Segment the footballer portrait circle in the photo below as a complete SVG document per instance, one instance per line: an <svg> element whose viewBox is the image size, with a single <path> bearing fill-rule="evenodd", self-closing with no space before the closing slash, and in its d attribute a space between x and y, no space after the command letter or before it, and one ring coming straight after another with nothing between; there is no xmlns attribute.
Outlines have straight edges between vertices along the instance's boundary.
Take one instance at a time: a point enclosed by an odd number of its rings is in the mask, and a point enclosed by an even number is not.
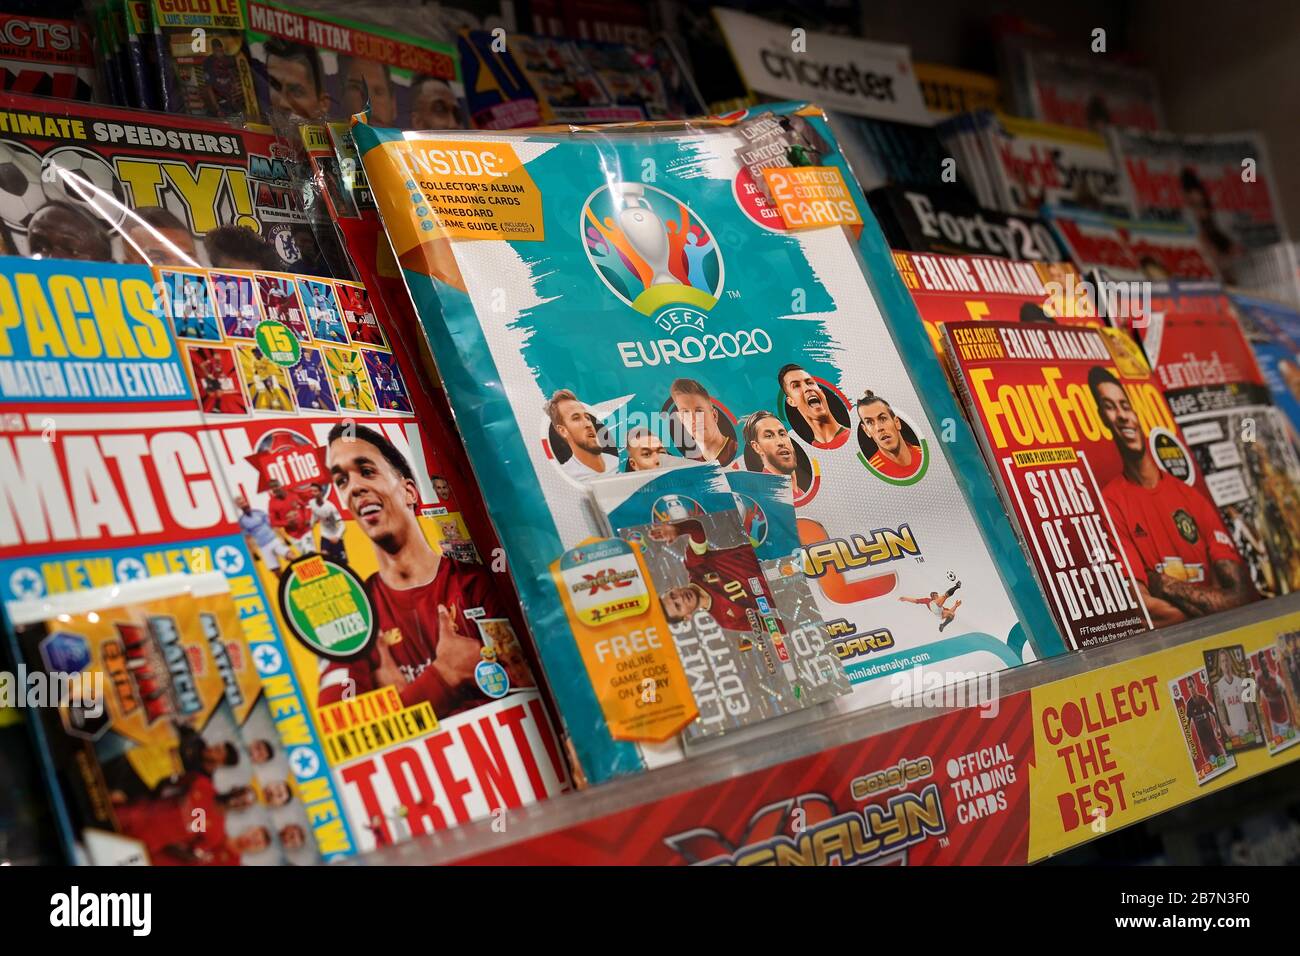
<svg viewBox="0 0 1300 956"><path fill-rule="evenodd" d="M810 372L801 363L789 362L777 371L778 394L777 401L791 430L804 443L819 449L833 450L845 444L851 432L852 424L849 401L831 382Z"/></svg>
<svg viewBox="0 0 1300 956"><path fill-rule="evenodd" d="M920 480L928 469L929 453L928 445L906 418L895 409L887 396L868 389L855 402L857 422L856 431L860 462L874 475L882 480L894 485L910 485Z"/></svg>
<svg viewBox="0 0 1300 956"><path fill-rule="evenodd" d="M609 440L606 429L576 394L567 389L559 389L543 407L547 414L545 441L549 448L551 457L562 473L577 481L618 471L618 451Z"/></svg>

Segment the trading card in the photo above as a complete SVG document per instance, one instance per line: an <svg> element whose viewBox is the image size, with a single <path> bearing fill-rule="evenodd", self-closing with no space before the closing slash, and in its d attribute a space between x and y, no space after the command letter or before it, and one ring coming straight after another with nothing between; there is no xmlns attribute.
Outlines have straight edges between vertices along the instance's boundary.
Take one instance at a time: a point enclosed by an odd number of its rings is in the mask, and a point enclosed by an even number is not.
<svg viewBox="0 0 1300 956"><path fill-rule="evenodd" d="M299 363L288 370L299 408L326 411L336 411L337 407L323 359L318 349L306 347L302 348Z"/></svg>
<svg viewBox="0 0 1300 956"><path fill-rule="evenodd" d="M248 413L248 401L239 379L236 361L233 350L227 347L187 345L186 350L202 410L206 414L223 414L242 415Z"/></svg>
<svg viewBox="0 0 1300 956"><path fill-rule="evenodd" d="M1203 655L1210 688L1227 749L1234 753L1260 746L1266 742L1257 701L1258 688L1253 686L1254 680L1242 645L1232 645L1205 651Z"/></svg>
<svg viewBox="0 0 1300 956"><path fill-rule="evenodd" d="M247 396L253 411L294 412L294 404L287 369L271 361L256 344L241 344L236 346L239 366L245 386Z"/></svg>
<svg viewBox="0 0 1300 956"><path fill-rule="evenodd" d="M1300 632L1287 632L1278 636L1276 644L1279 654L1279 671L1294 714L1300 715Z"/></svg>
<svg viewBox="0 0 1300 956"><path fill-rule="evenodd" d="M1235 767L1235 757L1227 751L1215 706L1210 698L1207 675L1205 669L1197 669L1169 682L1170 693L1182 730L1187 750L1199 783L1204 783Z"/></svg>
<svg viewBox="0 0 1300 956"><path fill-rule="evenodd" d="M213 273L210 277L214 295L215 309L227 337L254 338L261 316L251 276Z"/></svg>
<svg viewBox="0 0 1300 956"><path fill-rule="evenodd" d="M341 313L332 288L327 281L318 279L299 279L299 289L306 312L312 336L319 341L347 344L348 340Z"/></svg>
<svg viewBox="0 0 1300 956"><path fill-rule="evenodd" d="M802 693L786 630L778 615L773 597L719 466L682 467L655 473L633 473L591 481L592 500L614 533L640 550L699 708L699 716L682 732L687 743L805 708L810 701Z"/></svg>
<svg viewBox="0 0 1300 956"><path fill-rule="evenodd" d="M161 270L159 274L169 305L169 313L177 337L221 342L222 336L204 273L199 271Z"/></svg>
<svg viewBox="0 0 1300 956"><path fill-rule="evenodd" d="M387 343L370 301L369 294L364 286L354 283L336 282L336 288L348 335L354 344L387 348Z"/></svg>
<svg viewBox="0 0 1300 956"><path fill-rule="evenodd" d="M377 405L380 410L410 412L411 407L396 359L391 353L369 350L361 350L361 356L374 387Z"/></svg>
<svg viewBox="0 0 1300 956"><path fill-rule="evenodd" d="M258 274L257 279L258 290L267 319L280 322L293 330L300 340L310 340L310 334L297 290L296 282L292 277L267 274Z"/></svg>
<svg viewBox="0 0 1300 956"><path fill-rule="evenodd" d="M367 377L364 364L357 349L324 348L325 364L330 382L334 385L339 407L362 412L375 412L377 407L373 389Z"/></svg>
<svg viewBox="0 0 1300 956"><path fill-rule="evenodd" d="M793 504L792 483L789 476L736 470L724 472L745 532L764 572L778 614L785 625L789 638L788 645L798 677L794 690L809 703L820 703L849 693L852 687L815 601L806 575Z"/></svg>
<svg viewBox="0 0 1300 956"><path fill-rule="evenodd" d="M1262 718L1268 752L1273 754L1281 751L1300 741L1300 730L1296 725L1296 712L1286 688L1281 655L1276 646L1267 646L1247 656L1255 684L1255 697Z"/></svg>

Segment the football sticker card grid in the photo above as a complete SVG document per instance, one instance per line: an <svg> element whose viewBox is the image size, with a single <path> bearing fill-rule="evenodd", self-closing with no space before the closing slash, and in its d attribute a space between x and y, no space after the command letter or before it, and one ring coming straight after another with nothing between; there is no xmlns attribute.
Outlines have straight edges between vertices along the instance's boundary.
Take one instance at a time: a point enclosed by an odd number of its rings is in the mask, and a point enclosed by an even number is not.
<svg viewBox="0 0 1300 956"><path fill-rule="evenodd" d="M1235 757L1227 751L1215 707L1211 700L1205 668L1199 668L1169 682L1169 688L1188 754L1200 785L1236 767Z"/></svg>

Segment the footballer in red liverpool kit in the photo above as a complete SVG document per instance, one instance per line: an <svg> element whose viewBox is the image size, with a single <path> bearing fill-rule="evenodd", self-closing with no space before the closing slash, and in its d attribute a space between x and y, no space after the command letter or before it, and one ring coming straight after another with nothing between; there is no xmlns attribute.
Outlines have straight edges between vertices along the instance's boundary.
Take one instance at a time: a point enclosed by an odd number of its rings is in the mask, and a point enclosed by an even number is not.
<svg viewBox="0 0 1300 956"><path fill-rule="evenodd" d="M1121 546L1135 576L1141 596L1156 627L1242 605L1257 598L1246 567L1211 501L1200 490L1166 473L1150 454L1146 434L1121 382L1106 369L1098 365L1090 370L1088 382L1102 419L1111 432L1123 463L1123 471L1101 491L1115 524Z"/></svg>
<svg viewBox="0 0 1300 956"><path fill-rule="evenodd" d="M247 414L246 403L239 385L233 353L228 349L193 347L188 350L202 404L202 409L205 413L228 414Z"/></svg>
<svg viewBox="0 0 1300 956"><path fill-rule="evenodd" d="M760 600L772 606L772 600L752 547L748 544L727 548L716 548L709 545L703 526L696 519L655 526L649 533L657 539L671 542L683 536L687 539L683 565L691 583L667 590L660 597L666 616L670 622L682 621L699 610L707 611L722 628L750 634L760 628L758 605Z"/></svg>
<svg viewBox="0 0 1300 956"><path fill-rule="evenodd" d="M397 689L404 706L427 700L440 718L482 703L486 698L473 678L484 648L471 614L493 618L506 617L504 605L498 601L490 572L481 565L459 562L437 552L426 539L416 516L420 493L409 463L395 446L375 430L359 425L351 426L352 436L342 423L332 430L327 441L327 462L340 500L373 543L379 570L364 582L377 619L377 639L363 656L352 661L332 663L322 672L319 701L323 705L388 685Z"/></svg>

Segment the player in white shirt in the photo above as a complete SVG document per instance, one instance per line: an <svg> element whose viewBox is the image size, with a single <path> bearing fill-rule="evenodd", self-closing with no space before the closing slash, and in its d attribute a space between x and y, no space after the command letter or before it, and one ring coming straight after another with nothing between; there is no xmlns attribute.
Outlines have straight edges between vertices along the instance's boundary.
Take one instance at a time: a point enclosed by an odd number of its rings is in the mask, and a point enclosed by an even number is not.
<svg viewBox="0 0 1300 956"><path fill-rule="evenodd" d="M604 450L592 416L572 391L560 388L544 406L557 435L569 445L572 455L561 467L564 472L575 479L584 480L618 472L618 457Z"/></svg>
<svg viewBox="0 0 1300 956"><path fill-rule="evenodd" d="M1221 676L1215 683L1213 689L1214 696L1223 708L1224 726L1229 737L1244 738L1252 735L1252 728L1246 704L1242 698L1244 683L1234 672L1231 654L1227 649L1222 649L1219 660Z"/></svg>
<svg viewBox="0 0 1300 956"><path fill-rule="evenodd" d="M323 556L343 565L347 565L347 555L343 538L345 527L341 514L335 505L326 497L327 485L319 485L316 496L310 505L313 522L320 530L320 542L319 551Z"/></svg>

